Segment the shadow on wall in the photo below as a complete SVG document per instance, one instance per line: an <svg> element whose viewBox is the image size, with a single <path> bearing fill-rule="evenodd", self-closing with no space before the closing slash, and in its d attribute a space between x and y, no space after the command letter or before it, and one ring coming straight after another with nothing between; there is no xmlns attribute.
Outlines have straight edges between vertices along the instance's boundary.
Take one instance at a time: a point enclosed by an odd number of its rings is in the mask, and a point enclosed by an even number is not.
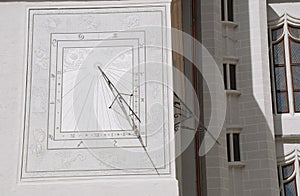
<svg viewBox="0 0 300 196"><path fill-rule="evenodd" d="M278 188L274 131L272 108L271 85L271 80L269 66L268 43L267 16L265 12L260 10L266 10L266 2L260 0L250 1L239 0L239 9L237 15L237 20L239 24L237 31L237 37L240 42L237 48L237 56L241 58L237 66L238 80L238 87L241 92L239 100L239 122L242 126L241 137L241 152L242 162L245 163L245 168L241 170L242 180L243 182L241 195L263 195L279 195ZM235 184L239 184L238 179L234 179L237 180L231 185L232 189L239 189ZM230 123L236 124L236 119L228 119ZM261 20L255 20L257 16ZM256 184L252 184L255 180ZM270 186L263 186L267 184Z"/></svg>
<svg viewBox="0 0 300 196"><path fill-rule="evenodd" d="M201 13L201 21L203 21L201 32L201 42L207 48L222 70L222 60L228 50L237 49L229 56L236 56L240 58L237 67L237 87L241 92L241 96L237 98L228 94L227 118L223 131L218 140L221 145L216 144L205 157L204 162L206 175L202 176L207 185L207 191L204 195L226 195L237 196L241 195L245 196L260 195L279 195L278 191L278 187L273 117L272 110L271 87L269 64L267 20L266 16L262 15L258 21L253 18L265 13L260 11L266 9L266 2L259 0L235 0L237 9L235 19L238 25L233 34L223 35L223 39L234 39L238 40L233 47L225 48L222 56L222 44L218 38L222 31L222 23L215 23L222 17L210 13ZM226 158L226 130L234 129L237 125L241 125L242 129L240 134L241 144L241 160L246 166L242 168L230 168L228 173L228 164ZM203 86L203 107L201 107L205 124L208 124L212 110L207 86L204 81L200 82ZM211 0L211 4L205 1L205 6L215 9L215 2ZM182 167L190 165L185 162ZM186 196L196 196L194 193ZM188 155L188 149L184 155ZM192 152L194 147L190 146Z"/></svg>
<svg viewBox="0 0 300 196"><path fill-rule="evenodd" d="M274 131L272 108L270 75L268 55L268 42L267 19L263 11L266 6L266 2L259 0L236 0L235 4L237 8L235 18L238 26L233 34L223 35L223 39L237 39L235 46L236 48L235 54L229 54L240 58L237 67L237 87L241 92L241 96L235 99L230 94L228 97L227 117L224 131L233 128L237 125L241 125L242 129L240 134L241 144L241 160L246 166L242 168L229 168L229 195L242 195L246 196L255 195L278 195L278 185L277 176ZM209 152L208 157L214 155L221 147L216 147ZM218 58L215 48L209 49L213 55ZM220 142L226 148L225 139L220 137ZM211 172L207 172L208 179L214 175L211 168ZM224 55L233 48L225 48L223 55ZM225 163L220 162L226 169L227 165L225 160ZM213 186L208 186L208 192L213 192L209 188ZM206 43L205 36L202 43ZM261 16L259 21L256 17ZM224 188L227 188L225 183Z"/></svg>
<svg viewBox="0 0 300 196"><path fill-rule="evenodd" d="M268 40L267 19L264 11L260 12L259 11L266 9L266 2L259 0L235 0L236 9L235 19L238 25L233 34L226 35L228 39L237 39L234 47L226 48L222 56L222 44L218 38L222 31L222 23L216 24L216 20L221 20L221 15L217 16L210 13L201 13L201 21L206 21L202 25L199 33L202 44L207 48L222 70L222 60L228 50L237 49L229 56L235 56L239 57L239 61L237 65L237 88L242 92L240 97L228 95L227 118L224 126L223 131L218 140L221 145L216 144L202 160L201 170L203 175L201 175L202 190L205 190L201 196L212 195L250 196L255 195L279 195L278 190L278 180L277 175L274 130L272 107L271 84L268 49ZM182 154L182 182L183 196L197 196L196 186L195 156L195 145L194 141L187 150ZM241 152L241 160L246 166L242 168L230 168L228 173L228 163L226 159L226 131L237 126L241 124L242 130L240 134ZM210 97L205 81L199 81L200 86L203 86L201 98L201 112L203 120L208 124L213 108L211 108ZM191 34L190 4L186 3L183 7L183 31ZM192 66L190 62L185 61L185 72L191 79L194 72L188 68ZM214 1L205 1L205 6L216 6ZM260 20L254 19L259 16ZM207 26L212 28L204 28Z"/></svg>

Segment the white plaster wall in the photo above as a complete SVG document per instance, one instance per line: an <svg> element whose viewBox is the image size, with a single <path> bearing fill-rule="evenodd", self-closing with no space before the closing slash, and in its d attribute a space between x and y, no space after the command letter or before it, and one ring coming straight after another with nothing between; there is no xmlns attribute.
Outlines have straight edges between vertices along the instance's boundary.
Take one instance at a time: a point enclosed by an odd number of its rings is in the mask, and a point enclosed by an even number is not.
<svg viewBox="0 0 300 196"><path fill-rule="evenodd" d="M276 134L281 135L288 135L299 134L299 131L298 131L300 123L300 114L298 113L291 112L287 114L275 115L274 114L275 132ZM298 18L299 20L300 16L299 12L300 6L300 2L289 1L282 1L282 3L277 1L268 1L268 20L270 21L275 20L282 16L286 13L293 17ZM290 107L292 111L293 100L290 99ZM292 93L289 93L289 97L292 97Z"/></svg>
<svg viewBox="0 0 300 196"><path fill-rule="evenodd" d="M299 186L300 188L299 179L299 170L297 166L297 160L299 160L299 150L300 148L299 144L300 142L299 135L300 117L299 113L294 113L293 104L294 104L292 99L293 95L292 93L292 89L290 86L289 91L289 97L290 113L284 114L274 114L274 120L275 134L279 136L276 141L276 150L277 162L280 166L290 162L294 162L296 166L296 170L297 174L296 176L297 186L298 194L299 192ZM300 7L300 1L294 1L280 0L282 1L268 0L268 21L274 21L278 19L283 16L289 17L290 16L299 19L300 17L299 11ZM288 82L291 82L290 74L287 70ZM285 49L288 50L288 46L286 45Z"/></svg>
<svg viewBox="0 0 300 196"><path fill-rule="evenodd" d="M31 3L11 2L5 3L0 4L0 80L1 83L0 88L0 148L1 161L0 166L0 195L7 196L38 196L42 195L46 196L61 195L80 196L78 195L129 196L138 196L142 195L161 196L174 196L178 195L177 186L177 182L174 175L170 177L153 178L135 177L107 179L98 180L94 179L65 180L47 180L36 182L20 182L20 168L21 148L23 127L26 71L26 54L27 16L27 8L39 5L39 3ZM97 5L97 2L89 3L80 3L66 2L59 5Z"/></svg>

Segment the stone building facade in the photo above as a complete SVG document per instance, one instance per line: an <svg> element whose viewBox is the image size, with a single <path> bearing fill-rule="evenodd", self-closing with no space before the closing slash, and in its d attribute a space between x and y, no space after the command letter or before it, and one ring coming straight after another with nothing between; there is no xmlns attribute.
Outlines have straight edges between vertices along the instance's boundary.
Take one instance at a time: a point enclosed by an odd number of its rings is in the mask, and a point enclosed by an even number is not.
<svg viewBox="0 0 300 196"><path fill-rule="evenodd" d="M206 195L287 195L299 195L299 161L298 154L299 145L298 128L300 122L298 118L298 99L297 88L299 77L297 69L297 59L299 55L298 44L299 13L300 1L271 1L251 0L247 1L241 0L226 0L222 1L201 1L201 35L202 42L212 54L219 65L225 79L225 90L227 98L227 113L223 133L219 138L220 143L225 145L215 145L205 158L206 172Z"/></svg>
<svg viewBox="0 0 300 196"><path fill-rule="evenodd" d="M300 0L173 0L172 4L169 0L125 1L68 1L46 2L40 1L0 2L0 79L1 83L0 104L0 195L6 196L29 195L35 196L42 195L49 196L58 195L153 196L295 196L300 195L300 136L298 132L300 119ZM68 72L70 68L63 69L66 50L73 50L69 57L71 65L84 65L85 61L75 60L80 55L94 66L88 72L92 77L95 71L105 78L103 90L114 95L102 99L111 98L112 106L117 100L122 113L131 123L133 133L128 134L107 132L109 117L100 116L98 108L95 113L96 125L102 119L103 130L98 129L88 136L89 131L81 135L69 134L72 130L60 119L56 120L51 108L53 104L58 106L64 99L51 101L52 95L62 93L59 89L61 76L51 72L52 66L58 68L62 62L62 72ZM197 115L200 126L196 127L188 146L184 146L187 134L182 126L178 132L174 131L174 93L166 90L155 91L165 86L172 86L186 105L200 108ZM108 56L124 52L112 66L132 72L136 77L148 73L144 83L157 81L148 87L149 91L133 94L141 102L131 107L131 100L118 91L132 85L134 90L143 83L127 83L118 75L109 75L98 60L109 62ZM89 130L89 114L79 127L71 120L77 116L75 109L69 120L78 132ZM79 48L96 48L112 48L109 52L98 49L90 57ZM150 119L150 124L146 124L148 132L136 130L136 124L142 123L144 119ZM126 63L137 64L146 64L144 72L126 67ZM169 64L184 73L185 77L176 75L171 69L160 68L165 64ZM56 133L57 126L53 127L53 135L49 125L52 121L65 128ZM187 80L193 85L195 96L188 94ZM147 111L147 103L162 104L152 110ZM90 99L90 107L104 106ZM131 54L122 49L130 46L134 48ZM122 128L123 124L114 123L113 127ZM77 87L75 79L69 91ZM201 44L209 54L200 48L197 43ZM183 32L178 34L170 26ZM215 68L210 63L211 56L214 61ZM160 129L155 126L159 123L164 124ZM100 89L98 81L93 88ZM159 60L161 64L157 65L152 63ZM52 84L52 78L59 78ZM170 49L173 44L173 57ZM79 121L83 110L78 110L80 114ZM223 95L225 102L220 101ZM126 110L131 114L126 116Z"/></svg>

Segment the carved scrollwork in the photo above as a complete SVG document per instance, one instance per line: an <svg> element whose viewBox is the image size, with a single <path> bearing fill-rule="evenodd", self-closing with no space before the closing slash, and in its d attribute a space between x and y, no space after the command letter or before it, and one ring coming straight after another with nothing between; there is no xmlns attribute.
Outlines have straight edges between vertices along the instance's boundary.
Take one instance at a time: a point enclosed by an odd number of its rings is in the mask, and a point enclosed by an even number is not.
<svg viewBox="0 0 300 196"><path fill-rule="evenodd" d="M54 39L52 41L52 46L55 47L57 46L57 41L58 40Z"/></svg>
<svg viewBox="0 0 300 196"><path fill-rule="evenodd" d="M85 60L91 50L89 49L84 48L80 49L67 49L65 50L64 61L64 68L63 68L64 73L70 71L78 70Z"/></svg>
<svg viewBox="0 0 300 196"><path fill-rule="evenodd" d="M31 149L32 155L33 153L36 157L40 157L44 152L43 141L44 143L45 137L45 131L44 131L41 129L35 129L33 132L33 136L34 144L31 145Z"/></svg>
<svg viewBox="0 0 300 196"><path fill-rule="evenodd" d="M86 16L82 16L82 22L80 22L80 25L85 26L86 29L93 30L100 26L101 24L101 22L98 18L98 20L93 16L88 15Z"/></svg>
<svg viewBox="0 0 300 196"><path fill-rule="evenodd" d="M82 40L85 38L84 34L79 34L78 37L81 41Z"/></svg>
<svg viewBox="0 0 300 196"><path fill-rule="evenodd" d="M78 161L82 161L86 160L86 159L85 155L84 155L80 153L64 152L60 152L62 153L57 153L56 155L61 158L61 163L64 168L70 168L74 163Z"/></svg>
<svg viewBox="0 0 300 196"><path fill-rule="evenodd" d="M48 94L46 89L42 87L34 87L32 91L32 100L33 104L32 105L32 111L35 113L39 113L46 112L47 110L47 105L48 107L47 100L47 96Z"/></svg>
<svg viewBox="0 0 300 196"><path fill-rule="evenodd" d="M38 48L34 50L35 57L34 61L35 67L34 71L37 72L41 71L42 70L48 70L49 66L49 58L48 51L46 49L42 48Z"/></svg>
<svg viewBox="0 0 300 196"><path fill-rule="evenodd" d="M125 18L124 22L125 24L128 28L134 28L140 25L140 23L139 19L134 16L127 16L129 17Z"/></svg>

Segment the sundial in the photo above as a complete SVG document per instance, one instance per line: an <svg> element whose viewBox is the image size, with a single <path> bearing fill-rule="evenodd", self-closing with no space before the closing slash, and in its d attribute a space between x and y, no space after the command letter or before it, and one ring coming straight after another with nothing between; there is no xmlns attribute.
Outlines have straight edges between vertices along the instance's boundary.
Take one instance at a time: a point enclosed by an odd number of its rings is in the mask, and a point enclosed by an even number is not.
<svg viewBox="0 0 300 196"><path fill-rule="evenodd" d="M145 48L140 46L144 43L144 32L134 31L136 32L121 32L87 33L78 35L78 39L84 36L84 40L75 46L68 42L75 34L56 34L52 35L52 44L51 49L58 52L53 54L53 59L60 59L52 62L50 89L55 89L50 94L50 115L53 121L51 129L54 137L64 140L61 142L52 140L48 143L51 149L61 145L65 148L85 148L139 146L141 142L135 141L138 135L142 137L146 141L145 134L146 130L145 126L140 126L146 122L145 103L146 105L145 92ZM102 142L88 142L94 139L103 139ZM85 145L79 145L79 143L83 144L82 140L86 140Z"/></svg>
<svg viewBox="0 0 300 196"><path fill-rule="evenodd" d="M121 6L116 8L48 9L29 9L28 50L28 62L25 121L21 180L35 180L51 178L110 177L141 175L158 177L171 175L174 168L172 154L174 147L171 139L174 135L173 94L166 86L172 86L172 73L167 66L171 64L171 52L165 48L170 47L170 36L164 27L170 24L166 12L167 8L164 4L150 7Z"/></svg>

